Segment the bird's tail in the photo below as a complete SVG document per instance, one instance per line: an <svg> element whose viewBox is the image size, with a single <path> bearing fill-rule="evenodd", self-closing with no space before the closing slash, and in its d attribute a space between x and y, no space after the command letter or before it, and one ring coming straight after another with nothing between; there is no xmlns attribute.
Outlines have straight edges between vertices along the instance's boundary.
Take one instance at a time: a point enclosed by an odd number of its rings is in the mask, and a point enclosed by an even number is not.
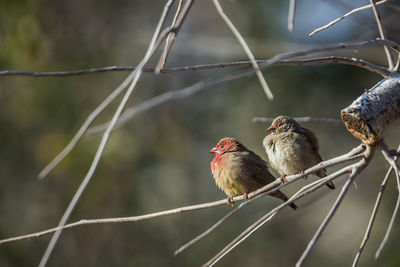
<svg viewBox="0 0 400 267"><path fill-rule="evenodd" d="M277 191L271 194L271 195L280 199L286 202L289 198L283 193L281 191ZM289 205L292 209L296 210L297 208L298 207L294 204L296 203L290 203Z"/></svg>

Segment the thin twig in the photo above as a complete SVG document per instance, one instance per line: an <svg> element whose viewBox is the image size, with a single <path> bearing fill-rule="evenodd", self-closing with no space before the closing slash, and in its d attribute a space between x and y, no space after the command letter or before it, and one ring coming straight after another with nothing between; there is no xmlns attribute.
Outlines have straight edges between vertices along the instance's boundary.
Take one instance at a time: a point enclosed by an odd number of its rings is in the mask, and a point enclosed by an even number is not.
<svg viewBox="0 0 400 267"><path fill-rule="evenodd" d="M293 31L294 27L295 12L296 6L296 0L290 0L289 6L288 21L288 31L291 32Z"/></svg>
<svg viewBox="0 0 400 267"><path fill-rule="evenodd" d="M393 72L398 72L399 71L400 63L400 54L398 54L397 61L395 66Z"/></svg>
<svg viewBox="0 0 400 267"><path fill-rule="evenodd" d="M301 174L291 175L286 177L287 182L282 185L279 179L249 194L247 202L250 202L258 196L263 196L270 192L268 191L276 188L278 189L319 170L357 159L363 156L364 145L360 145L345 154L322 162L317 165L305 170L305 172ZM226 198L217 201L182 207L164 211L153 213L137 216L113 218L94 219L88 220L84 219L76 222L65 225L63 229L70 228L85 224L117 223L124 222L135 222L152 218L172 215L190 211L198 210L217 206L226 205ZM26 235L9 238L0 240L0 244L20 240L36 237L52 233L60 228L56 227L51 229L46 230ZM243 200L243 196L237 196L232 199L232 203ZM320 182L323 179L319 179Z"/></svg>
<svg viewBox="0 0 400 267"><path fill-rule="evenodd" d="M174 30L168 34L168 41L165 46L165 48L161 57L156 67L155 73L159 73L165 64L170 51L178 33L194 2L194 0L186 0L185 4L182 9L179 4L179 6L176 15L177 15L172 24Z"/></svg>
<svg viewBox="0 0 400 267"><path fill-rule="evenodd" d="M273 99L273 95L270 89L267 84L263 75L260 70L259 66L256 61L254 56L243 37L242 37L240 33L233 24L231 20L229 18L224 12L218 0L213 0L214 4L219 15L220 15L237 39L248 57L252 63L254 69L264 91L269 99L271 100Z"/></svg>
<svg viewBox="0 0 400 267"><path fill-rule="evenodd" d="M169 33L168 37L167 37L162 55L161 55L157 64L154 72L158 74L160 73L160 71L164 66L166 62L168 55L176 36L176 32L174 31L170 33ZM179 0L178 6L174 17L171 26L171 28L174 28L176 25L176 23L178 16L180 13L182 6L183 0Z"/></svg>
<svg viewBox="0 0 400 267"><path fill-rule="evenodd" d="M220 78L212 78L198 82L190 86L180 90L168 92L151 99L137 106L127 109L122 115L120 121L116 124L117 128L125 123L143 110L147 110L162 103L164 103L170 100L185 97L201 90L203 90L222 83L234 80L252 75L256 70L249 70L233 74L228 74ZM304 56L317 53L341 49L355 49L366 46L378 45L383 45L385 44L391 47L397 51L399 51L400 47L397 43L388 40L384 40L376 39L378 40L373 40L350 44L342 44L320 47L275 55L275 56L261 64L259 68L263 69L279 61L289 58ZM96 130L90 132L97 134L102 132L108 123L96 127Z"/></svg>
<svg viewBox="0 0 400 267"><path fill-rule="evenodd" d="M320 237L335 214L337 210L345 196L352 183L358 174L368 165L374 154L375 149L371 146L367 146L364 159L359 162L354 166L348 179L331 209L308 244L305 250L300 258L296 263L296 267L302 266L305 260Z"/></svg>
<svg viewBox="0 0 400 267"><path fill-rule="evenodd" d="M375 258L378 258L384 247L390 235L394 222L400 206L400 186L399 167L397 164L395 159L391 156L389 151L386 145L382 141L381 146L382 152L385 158L389 163L394 170L397 183L397 187L399 192L395 207L388 227L384 237L377 251L376 250Z"/></svg>
<svg viewBox="0 0 400 267"><path fill-rule="evenodd" d="M245 206L251 202L247 201L243 201L239 206L232 210L219 220L213 225L205 231L188 242L186 243L176 250L175 250L174 254L175 256L181 253L185 250L199 241L211 233L217 228L225 221L235 213ZM253 200L260 196L260 195L255 196L257 197L252 198L252 200Z"/></svg>
<svg viewBox="0 0 400 267"><path fill-rule="evenodd" d="M323 30L327 29L332 26L338 22L351 15L360 11L371 8L372 7L371 3L370 5L367 5L357 8L354 9L342 16L321 27L316 29L309 34L310 37L315 34ZM376 5L380 5L385 3L390 0L384 0L377 2Z"/></svg>
<svg viewBox="0 0 400 267"><path fill-rule="evenodd" d="M386 78L392 73L384 67L376 65L360 59L344 57L329 56L327 57L322 57L309 59L289 60L279 60L272 65L298 65L302 66L319 64L336 63L346 64L360 67L376 73ZM136 68L133 66L109 66L109 67L85 69L83 70L51 72L32 72L9 70L0 71L0 76L19 76L42 77L66 77L70 76L91 74L107 72L122 71L132 71ZM160 70L160 74L172 74L182 72L189 72L220 69L243 67L251 67L252 63L249 61L241 61L237 62L217 63L191 66L164 68ZM144 68L142 72L155 73L155 68ZM258 65L268 62L268 60L257 60Z"/></svg>
<svg viewBox="0 0 400 267"><path fill-rule="evenodd" d="M165 5L158 24L155 30L151 41L145 55L131 75L128 76L127 80L132 79L128 88L125 94L113 116L109 126L106 130L102 138L90 167L86 175L64 213L58 225L59 229L54 233L39 264L39 267L43 267L46 265L49 258L62 231L62 227L64 226L94 174L100 161L101 157L109 139L111 131L122 111L135 87L142 73L142 69L148 61L156 49L161 43L165 37L160 39L159 37L163 23L174 0L169 0Z"/></svg>
<svg viewBox="0 0 400 267"><path fill-rule="evenodd" d="M383 26L382 19L376 6L375 0L370 0L370 2L372 6L373 11L376 21L381 39L387 39L386 33L384 28ZM384 46L385 53L388 61L388 65L390 70L393 70L394 63L393 56L390 50L387 46Z"/></svg>
<svg viewBox="0 0 400 267"><path fill-rule="evenodd" d="M356 267L358 263L364 248L369 238L372 228L373 225L382 200L383 194L387 184L389 178L393 170L393 169L392 165L387 172L379 188L379 190L377 198L372 212L370 218L367 228L360 246L359 250L358 250L353 262L352 267ZM400 145L396 151L400 152ZM397 157L395 157L395 160L397 160Z"/></svg>
<svg viewBox="0 0 400 267"><path fill-rule="evenodd" d="M306 116L308 117L294 117L292 118L298 122L304 123L302 122L313 123L325 123L337 125L343 125L343 124L342 120L338 119L330 118L326 118L312 117ZM254 117L250 120L253 122L258 123L271 123L274 119L275 118L259 117Z"/></svg>

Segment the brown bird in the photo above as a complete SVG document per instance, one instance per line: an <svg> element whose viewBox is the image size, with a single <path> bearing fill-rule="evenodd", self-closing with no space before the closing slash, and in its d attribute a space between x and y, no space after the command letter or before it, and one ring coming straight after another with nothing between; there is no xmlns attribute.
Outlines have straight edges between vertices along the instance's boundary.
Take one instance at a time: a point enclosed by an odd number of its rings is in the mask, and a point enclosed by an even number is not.
<svg viewBox="0 0 400 267"><path fill-rule="evenodd" d="M243 194L245 199L247 199L247 194L260 188L276 180L274 176L269 172L267 162L233 138L226 137L220 140L216 146L210 150L210 154L214 152L215 156L211 162L211 170L216 183L219 188L225 192L228 197L227 201L230 203L233 197ZM274 191L271 195L286 202L289 198L280 191ZM295 204L291 202L290 206L294 209L297 208Z"/></svg>
<svg viewBox="0 0 400 267"><path fill-rule="evenodd" d="M313 132L300 126L296 121L286 116L279 116L274 119L271 125L266 131L270 132L272 134L267 135L263 141L263 145L269 161L270 166L280 174L282 179L287 175L297 174L321 162L322 159L319 153L319 147L317 138ZM314 173L320 177L325 177L327 173L326 169L322 169ZM331 181L326 184L330 189L335 189L334 185Z"/></svg>

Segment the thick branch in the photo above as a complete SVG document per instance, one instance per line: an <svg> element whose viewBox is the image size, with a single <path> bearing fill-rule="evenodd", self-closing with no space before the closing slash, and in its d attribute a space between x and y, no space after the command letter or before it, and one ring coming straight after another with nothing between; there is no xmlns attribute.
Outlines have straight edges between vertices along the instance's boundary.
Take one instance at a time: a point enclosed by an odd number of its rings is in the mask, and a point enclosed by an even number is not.
<svg viewBox="0 0 400 267"><path fill-rule="evenodd" d="M381 81L372 88L368 90L353 102L352 104L341 111L341 117L347 128L352 134L366 144L373 145L379 144L383 138L383 133L386 127L392 123L400 117L400 75L395 74L390 77Z"/></svg>

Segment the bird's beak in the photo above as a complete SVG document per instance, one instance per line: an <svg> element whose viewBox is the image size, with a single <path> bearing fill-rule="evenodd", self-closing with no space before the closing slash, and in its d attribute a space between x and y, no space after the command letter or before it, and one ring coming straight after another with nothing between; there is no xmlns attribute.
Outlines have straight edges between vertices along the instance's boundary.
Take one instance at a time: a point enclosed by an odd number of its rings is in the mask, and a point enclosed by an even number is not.
<svg viewBox="0 0 400 267"><path fill-rule="evenodd" d="M273 126L271 126L265 130L267 131L265 132L275 132L276 128L274 124Z"/></svg>
<svg viewBox="0 0 400 267"><path fill-rule="evenodd" d="M217 153L218 151L216 147L214 147L208 152L213 153Z"/></svg>

